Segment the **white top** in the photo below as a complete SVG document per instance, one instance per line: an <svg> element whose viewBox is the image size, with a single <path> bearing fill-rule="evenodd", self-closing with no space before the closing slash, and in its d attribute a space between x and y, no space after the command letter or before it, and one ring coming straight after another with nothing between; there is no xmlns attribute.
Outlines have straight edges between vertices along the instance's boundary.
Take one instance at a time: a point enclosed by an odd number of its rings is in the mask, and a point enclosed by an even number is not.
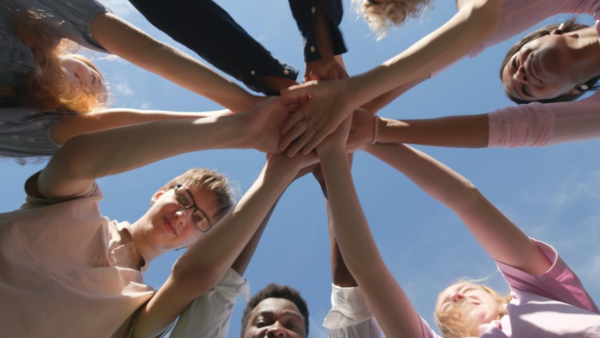
<svg viewBox="0 0 600 338"><path fill-rule="evenodd" d="M329 329L329 338L379 338L383 336L383 333L369 308L367 303L359 287L343 288L332 284L331 306L333 306L324 321L323 326Z"/></svg>

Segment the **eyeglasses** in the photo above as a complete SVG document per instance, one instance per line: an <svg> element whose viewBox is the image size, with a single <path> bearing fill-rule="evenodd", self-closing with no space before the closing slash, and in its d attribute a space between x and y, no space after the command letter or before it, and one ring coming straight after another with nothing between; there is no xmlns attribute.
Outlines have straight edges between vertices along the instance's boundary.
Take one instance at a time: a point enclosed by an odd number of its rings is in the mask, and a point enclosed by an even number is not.
<svg viewBox="0 0 600 338"><path fill-rule="evenodd" d="M200 231L205 232L212 228L212 224L209 218L204 211L201 210L196 204L190 191L186 188L181 185L177 185L174 189L176 198L179 204L186 209L193 209L192 220L200 230ZM202 221L206 220L206 222Z"/></svg>

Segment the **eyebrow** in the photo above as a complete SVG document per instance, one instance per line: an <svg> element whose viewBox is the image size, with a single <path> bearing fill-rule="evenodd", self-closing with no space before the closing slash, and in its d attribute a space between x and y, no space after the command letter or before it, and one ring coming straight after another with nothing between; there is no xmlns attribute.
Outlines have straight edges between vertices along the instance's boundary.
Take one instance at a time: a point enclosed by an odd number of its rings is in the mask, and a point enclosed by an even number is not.
<svg viewBox="0 0 600 338"><path fill-rule="evenodd" d="M287 316L292 316L297 318L303 322L304 322L304 317L301 315L295 312L289 311L283 311L283 314ZM275 314L275 312L274 311L266 310L258 313L255 318L261 316L261 315L266 316L274 316Z"/></svg>

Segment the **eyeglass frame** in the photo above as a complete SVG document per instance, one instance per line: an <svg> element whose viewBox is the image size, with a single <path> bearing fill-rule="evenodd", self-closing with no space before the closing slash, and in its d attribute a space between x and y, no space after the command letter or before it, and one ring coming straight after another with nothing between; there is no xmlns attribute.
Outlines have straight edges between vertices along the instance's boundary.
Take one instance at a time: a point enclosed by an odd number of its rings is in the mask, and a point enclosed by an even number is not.
<svg viewBox="0 0 600 338"><path fill-rule="evenodd" d="M177 184L173 189L174 189L177 201L184 209L192 209L193 207L192 216L192 220L197 227L201 232L206 232L210 230L213 226L213 225L208 216L202 209L197 206L192 194L188 189L181 184ZM199 211L206 220L209 225L209 229L203 230L193 219L193 214L197 211ZM183 205L177 196L177 190L181 189L182 187L188 195L191 200L192 204L187 206Z"/></svg>

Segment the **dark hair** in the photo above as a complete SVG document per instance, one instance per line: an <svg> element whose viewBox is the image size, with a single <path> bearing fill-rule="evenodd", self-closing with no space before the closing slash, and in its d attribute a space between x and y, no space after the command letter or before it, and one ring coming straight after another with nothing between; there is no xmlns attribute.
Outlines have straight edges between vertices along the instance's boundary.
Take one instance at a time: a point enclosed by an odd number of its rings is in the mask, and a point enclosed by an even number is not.
<svg viewBox="0 0 600 338"><path fill-rule="evenodd" d="M280 298L288 300L295 304L304 318L304 322L306 334L308 337L309 327L309 313L306 301L302 297L299 291L288 286L284 286L274 283L270 283L263 289L254 295L247 304L243 314L242 320L241 337L244 337L250 314L255 307L264 300L270 298Z"/></svg>
<svg viewBox="0 0 600 338"><path fill-rule="evenodd" d="M513 55L520 51L523 46L532 41L551 34L557 30L561 24L553 24L541 28L527 35L513 46L508 52L502 63L500 70L500 78L502 79L503 70ZM533 102L548 103L574 101L582 95L588 90L581 90L581 94L565 95L561 95L552 99L539 100L525 101L510 95L508 92L505 92L510 100L518 104L525 104ZM589 25L580 24L576 22L577 17L571 17L570 19L563 23L563 27L559 34L568 33L590 27ZM600 79L600 74L584 83L590 89L598 89L595 85Z"/></svg>

